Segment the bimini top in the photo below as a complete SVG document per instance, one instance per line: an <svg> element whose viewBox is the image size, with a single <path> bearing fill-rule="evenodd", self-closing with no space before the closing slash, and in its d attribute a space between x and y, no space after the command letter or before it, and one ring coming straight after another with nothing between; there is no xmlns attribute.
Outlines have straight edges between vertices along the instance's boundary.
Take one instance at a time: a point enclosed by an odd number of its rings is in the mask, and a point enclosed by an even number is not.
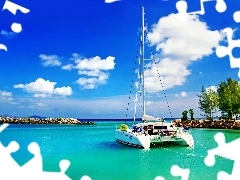
<svg viewBox="0 0 240 180"><path fill-rule="evenodd" d="M145 122L164 122L164 118L158 118L144 114L142 117L142 121Z"/></svg>

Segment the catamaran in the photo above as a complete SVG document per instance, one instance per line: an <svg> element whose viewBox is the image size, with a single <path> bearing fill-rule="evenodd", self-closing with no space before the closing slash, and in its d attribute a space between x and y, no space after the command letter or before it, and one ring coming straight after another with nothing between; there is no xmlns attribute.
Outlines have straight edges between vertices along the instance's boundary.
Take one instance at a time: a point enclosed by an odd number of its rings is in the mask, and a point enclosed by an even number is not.
<svg viewBox="0 0 240 180"><path fill-rule="evenodd" d="M159 118L152 116L146 114L145 107L145 94L144 71L145 67L144 62L144 40L145 36L144 29L145 31L144 22L144 7L142 7L142 26L141 41L141 45L139 63L141 69L141 73L138 77L142 80L140 80L142 89L141 92L143 97L142 106L142 123L133 124L132 127L129 127L125 124L121 124L120 128L116 128L115 138L117 142L122 143L126 145L148 149L152 146L160 145L164 145L165 143L169 143L179 145L185 145L194 148L194 141L193 137L190 133L188 128L182 127L176 127L173 122L166 122L163 118ZM134 123L135 119L136 114L134 114ZM140 91L136 91L136 95L137 93ZM135 112L136 110L136 104L135 106Z"/></svg>

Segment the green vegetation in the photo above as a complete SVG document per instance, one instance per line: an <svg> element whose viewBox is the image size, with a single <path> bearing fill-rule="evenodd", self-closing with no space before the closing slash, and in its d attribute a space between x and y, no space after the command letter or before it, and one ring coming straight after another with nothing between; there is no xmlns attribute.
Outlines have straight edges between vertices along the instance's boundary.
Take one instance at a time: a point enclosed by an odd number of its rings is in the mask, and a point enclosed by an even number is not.
<svg viewBox="0 0 240 180"><path fill-rule="evenodd" d="M207 119L212 119L213 117L213 113L219 111L222 113L222 117L224 117L227 119L232 119L237 116L236 115L240 113L240 84L236 81L230 78L227 78L227 80L223 82L220 82L216 87L216 91L213 89L204 89L204 86L202 86L201 95L197 95L199 98L199 106L200 110L204 112L204 116L207 116Z"/></svg>
<svg viewBox="0 0 240 180"><path fill-rule="evenodd" d="M194 113L193 109L191 109L188 111L189 113L192 121L193 120L195 119L193 117Z"/></svg>
<svg viewBox="0 0 240 180"><path fill-rule="evenodd" d="M199 102L198 100L200 110L204 112L206 114L200 114L203 116L207 116L207 120L208 119L212 120L213 116L213 112L214 114L218 109L218 97L217 92L216 92L211 88L207 90L202 85L201 95L197 95L199 98Z"/></svg>
<svg viewBox="0 0 240 180"><path fill-rule="evenodd" d="M185 110L182 112L182 116L181 120L183 121L188 120L188 115L187 114L189 113L192 121L193 120L195 119L193 117L194 113L193 109L188 110L190 111Z"/></svg>
<svg viewBox="0 0 240 180"><path fill-rule="evenodd" d="M183 117L181 119L182 121L187 120L188 120L188 115L187 117L188 111L186 110L182 112Z"/></svg>
<svg viewBox="0 0 240 180"><path fill-rule="evenodd" d="M219 105L218 103L219 109L225 117L233 119L232 118L234 117L238 114L240 113L240 83L239 85L238 81L235 81L230 78L228 78L226 82L221 82L218 86L217 93L218 91L219 101Z"/></svg>

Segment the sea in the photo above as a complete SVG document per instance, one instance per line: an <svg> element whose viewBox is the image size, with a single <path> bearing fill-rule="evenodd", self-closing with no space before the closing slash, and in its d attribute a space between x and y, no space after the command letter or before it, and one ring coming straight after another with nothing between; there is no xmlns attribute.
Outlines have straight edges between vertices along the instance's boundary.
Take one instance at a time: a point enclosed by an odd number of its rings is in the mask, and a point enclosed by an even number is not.
<svg viewBox="0 0 240 180"><path fill-rule="evenodd" d="M29 162L34 157L27 149L30 143L35 142L39 145L42 157L43 169L45 171L60 172L59 162L65 159L69 160L71 164L65 173L70 178L74 180L79 180L85 175L89 176L92 180L157 180L163 177L167 180L181 180L181 177L171 173L171 169L175 164L181 168L190 170L189 180L212 180L217 179L218 172L223 171L231 174L234 163L234 161L220 156L215 156L215 164L212 166L205 165L204 160L207 155L208 150L219 147L217 143L214 139L215 135L220 132L224 133L227 142L230 142L240 137L240 131L236 130L200 129L189 129L195 140L195 145L194 149L184 146L178 146L170 145L154 147L149 150L126 146L115 141L115 130L120 124L125 123L131 126L133 122L124 120L111 120L96 120L97 125L10 125L0 133L0 139L3 146L7 147L11 141L15 141L20 145L20 149L16 152L12 152L12 158L21 166Z"/></svg>

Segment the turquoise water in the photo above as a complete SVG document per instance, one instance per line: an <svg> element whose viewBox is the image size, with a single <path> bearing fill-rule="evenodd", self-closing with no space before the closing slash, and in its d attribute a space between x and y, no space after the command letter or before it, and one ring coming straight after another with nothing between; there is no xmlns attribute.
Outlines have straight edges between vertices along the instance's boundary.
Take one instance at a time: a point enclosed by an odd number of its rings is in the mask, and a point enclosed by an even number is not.
<svg viewBox="0 0 240 180"><path fill-rule="evenodd" d="M97 125L75 126L77 125L11 125L0 134L1 141L5 147L10 142L14 140L18 142L20 146L20 150L12 155L15 160L21 165L24 164L32 158L31 154L27 151L27 146L33 141L37 142L40 146L43 159L43 166L45 171L60 171L59 166L59 161L63 159L69 159L71 164L66 174L74 180L78 180L84 175L88 175L94 180L154 180L155 177L162 176L167 180L180 180L180 177L173 177L170 172L171 167L176 164L183 168L190 168L190 180L217 179L217 173L222 170L231 174L233 161L222 158L216 158L216 164L210 168L204 164L204 158L207 154L207 150L217 147L217 143L214 140L213 136L218 132L224 132L227 143L239 137L239 131L231 130L218 130L196 129L190 129L195 139L195 146L194 150L187 147L179 146L165 146L165 149L161 148L152 148L148 151L141 149L130 147L117 143L114 138L115 132L115 127L121 123L113 121L99 121Z"/></svg>

